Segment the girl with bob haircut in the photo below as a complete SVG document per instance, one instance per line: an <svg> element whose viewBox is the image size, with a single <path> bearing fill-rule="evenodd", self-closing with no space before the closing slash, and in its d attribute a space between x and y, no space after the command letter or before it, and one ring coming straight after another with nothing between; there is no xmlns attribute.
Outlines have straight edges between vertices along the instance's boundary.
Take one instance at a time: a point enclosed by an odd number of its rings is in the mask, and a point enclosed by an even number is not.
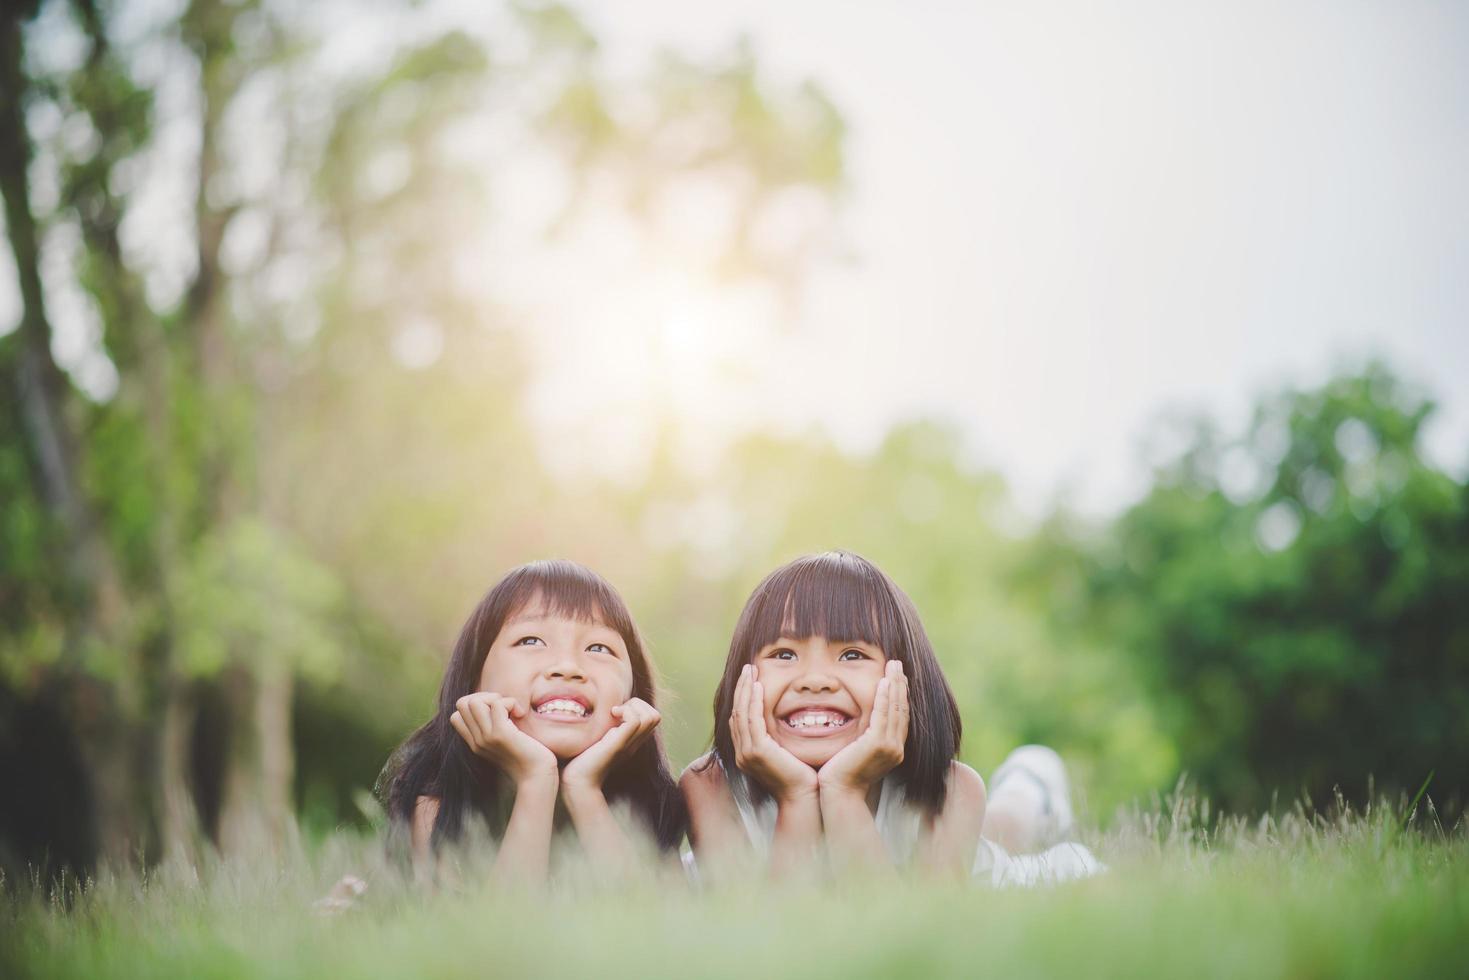
<svg viewBox="0 0 1469 980"><path fill-rule="evenodd" d="M913 604L891 579L868 560L848 552L836 551L797 559L773 571L755 588L738 620L715 698L713 750L688 768L681 781L691 820L691 839L701 866L736 861L754 847L778 874L812 856L823 843L835 864L918 864L969 873L985 813L985 787L975 771L955 759L963 732L958 708Z"/></svg>
<svg viewBox="0 0 1469 980"><path fill-rule="evenodd" d="M492 875L533 882L546 878L553 825L568 821L592 861L625 868L639 855L609 808L623 803L664 853L674 853L686 829L686 811L668 765L660 732L652 665L626 603L608 582L584 566L565 560L536 561L513 569L487 592L465 622L446 669L434 716L404 741L386 765L378 786L395 829L409 833L415 862L423 865L446 844L462 841L469 823L482 821L499 844Z"/></svg>
<svg viewBox="0 0 1469 980"><path fill-rule="evenodd" d="M911 599L873 563L850 552L834 551L797 559L773 571L756 587L739 618L715 698L713 750L689 767L681 781L690 816L690 838L701 866L743 864L753 848L778 875L825 851L835 865L910 866L983 877L998 885L1029 885L1086 876L1102 867L1083 845L1062 842L1039 854L1011 854L1009 849L1038 850L1070 831L1070 795L1060 758L1043 746L1023 746L997 770L988 815L985 785L976 772L956 759L962 731L957 705Z"/></svg>

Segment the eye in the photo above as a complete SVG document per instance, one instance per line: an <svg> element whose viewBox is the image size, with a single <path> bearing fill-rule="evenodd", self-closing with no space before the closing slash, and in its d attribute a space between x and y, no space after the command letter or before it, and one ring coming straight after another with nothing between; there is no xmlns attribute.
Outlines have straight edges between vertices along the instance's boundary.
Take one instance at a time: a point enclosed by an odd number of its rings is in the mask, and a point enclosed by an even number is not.
<svg viewBox="0 0 1469 980"><path fill-rule="evenodd" d="M771 651L766 655L765 659L775 659L780 660L793 661L797 659L795 652L788 648L778 648Z"/></svg>
<svg viewBox="0 0 1469 980"><path fill-rule="evenodd" d="M839 661L848 661L869 660L873 658L868 653L856 648L849 648L840 654Z"/></svg>
<svg viewBox="0 0 1469 980"><path fill-rule="evenodd" d="M525 636L515 641L511 646L533 646L537 645L544 646L545 644L541 638L536 636Z"/></svg>
<svg viewBox="0 0 1469 980"><path fill-rule="evenodd" d="M600 643L593 643L587 647L587 652L592 652L605 654L617 657L616 651L606 644Z"/></svg>

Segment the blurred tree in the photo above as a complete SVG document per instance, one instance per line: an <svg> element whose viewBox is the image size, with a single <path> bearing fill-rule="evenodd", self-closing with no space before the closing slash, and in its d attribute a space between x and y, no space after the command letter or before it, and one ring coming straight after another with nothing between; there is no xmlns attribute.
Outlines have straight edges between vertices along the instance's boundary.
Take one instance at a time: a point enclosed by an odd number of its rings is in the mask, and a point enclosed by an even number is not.
<svg viewBox="0 0 1469 980"><path fill-rule="evenodd" d="M22 307L19 327L0 351L9 378L4 403L7 438L5 588L8 673L43 665L71 726L85 765L91 804L108 822L97 834L97 847L106 858L122 861L145 828L132 741L119 737L120 729L136 718L142 698L120 563L108 541L100 510L89 492L84 413L52 352L52 328L41 276L42 228L37 220L28 184L34 150L26 132L25 111L33 88L25 72L22 24L37 13L35 4L17 4L0 14L0 188L5 198L6 229L16 263ZM105 53L93 48L83 71L104 71ZM94 217L107 200L86 199L87 213ZM126 152L126 147L104 144L95 153ZM128 652L121 658L107 656L114 647Z"/></svg>
<svg viewBox="0 0 1469 980"><path fill-rule="evenodd" d="M1379 364L1311 391L1288 391L1262 402L1245 437L1226 441L1207 425L1197 426L1186 448L1159 468L1152 491L1112 526L1091 573L1091 611L1108 634L1135 654L1161 700L1163 717L1185 767L1220 801L1241 807L1261 805L1276 789L1292 800L1301 789L1321 801L1336 787L1362 800L1374 775L1379 788L1413 789L1434 769L1437 798L1461 797L1469 783L1469 549L1469 490L1422 458L1419 439L1434 404Z"/></svg>
<svg viewBox="0 0 1469 980"><path fill-rule="evenodd" d="M742 51L732 69L666 61L642 79L612 79L602 67L593 35L564 7L513 4L502 19L504 55L466 31L426 32L405 8L401 30L371 64L345 65L309 12L274 3L193 0L181 14L76 2L11 6L3 16L1 188L25 313L15 334L0 338L0 365L7 371L0 481L6 492L0 649L6 687L48 701L80 747L99 854L122 862L145 850L188 854L202 829L228 851L291 832L293 692L305 679L312 704L378 738L378 759L423 707L381 676L397 669L411 691L432 686L442 657L402 651L440 649L472 597L508 564L546 553L581 495L556 495L520 413L523 357L493 301L496 270L473 263L482 226L493 221L494 161L535 145L564 167L571 201L600 186L633 210L652 207L677 180L731 174L750 221L796 189L830 199L840 182L841 122L815 88L769 92ZM727 252L751 257L739 274L799 276L807 240L733 234ZM336 764L315 744L306 754L325 770ZM572 206L551 232L577 220Z"/></svg>

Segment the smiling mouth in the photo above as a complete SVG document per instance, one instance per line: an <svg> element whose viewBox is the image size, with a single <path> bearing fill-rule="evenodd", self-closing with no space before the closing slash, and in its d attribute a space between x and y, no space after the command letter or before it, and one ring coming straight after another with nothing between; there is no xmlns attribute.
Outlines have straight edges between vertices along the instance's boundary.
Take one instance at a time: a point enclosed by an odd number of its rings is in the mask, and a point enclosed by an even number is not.
<svg viewBox="0 0 1469 980"><path fill-rule="evenodd" d="M533 708L533 713L548 720L563 721L580 721L590 716L592 712L590 707L578 700L567 698L551 698L536 704Z"/></svg>
<svg viewBox="0 0 1469 980"><path fill-rule="evenodd" d="M834 733L845 729L854 720L849 716L837 710L826 708L799 709L779 719L781 725L787 730L803 736L820 736Z"/></svg>

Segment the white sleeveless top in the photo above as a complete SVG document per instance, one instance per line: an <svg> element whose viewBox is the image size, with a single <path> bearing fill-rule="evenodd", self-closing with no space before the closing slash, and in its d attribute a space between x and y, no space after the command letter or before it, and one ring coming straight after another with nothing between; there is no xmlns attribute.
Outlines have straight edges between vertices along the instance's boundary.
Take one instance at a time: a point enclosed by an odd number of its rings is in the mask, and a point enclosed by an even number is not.
<svg viewBox="0 0 1469 980"><path fill-rule="evenodd" d="M900 867L911 863L920 833L923 815L918 809L907 806L905 789L890 777L883 780L874 822L891 860ZM743 773L724 771L733 794L742 824L751 843L762 858L768 858L775 831L778 809L776 801L767 795L759 804L754 803L747 778Z"/></svg>
<svg viewBox="0 0 1469 980"><path fill-rule="evenodd" d="M999 887L1030 887L1087 877L1104 871L1105 867L1086 846L1075 842L1063 842L1037 854L1012 854L991 840L981 837L971 870L972 877ZM922 828L923 814L919 809L908 805L904 788L891 777L882 781L874 823L891 860L901 868L912 862ZM753 847L764 860L768 858L774 835L778 806L774 799L767 796L758 804L753 801L747 778L742 772L723 770L733 795L742 824Z"/></svg>

